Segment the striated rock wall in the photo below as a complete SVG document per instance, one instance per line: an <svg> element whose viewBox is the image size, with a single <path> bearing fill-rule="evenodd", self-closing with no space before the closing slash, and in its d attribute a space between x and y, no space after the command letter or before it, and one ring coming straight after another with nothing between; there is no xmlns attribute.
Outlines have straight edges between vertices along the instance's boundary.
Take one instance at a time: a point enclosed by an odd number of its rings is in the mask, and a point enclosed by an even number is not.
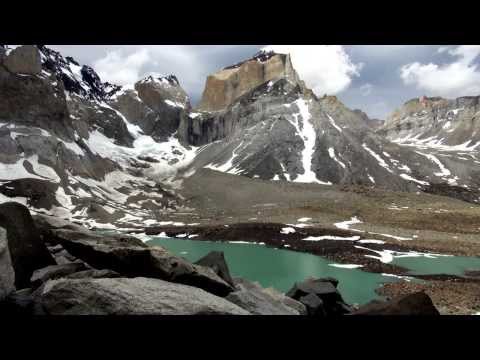
<svg viewBox="0 0 480 360"><path fill-rule="evenodd" d="M285 78L295 83L300 83L304 86L293 67L290 56L286 54L267 53L261 52L251 59L224 69L214 74L208 76L203 94L198 109L205 111L218 111L226 108L242 95L262 84L271 80L275 80L281 78Z"/></svg>

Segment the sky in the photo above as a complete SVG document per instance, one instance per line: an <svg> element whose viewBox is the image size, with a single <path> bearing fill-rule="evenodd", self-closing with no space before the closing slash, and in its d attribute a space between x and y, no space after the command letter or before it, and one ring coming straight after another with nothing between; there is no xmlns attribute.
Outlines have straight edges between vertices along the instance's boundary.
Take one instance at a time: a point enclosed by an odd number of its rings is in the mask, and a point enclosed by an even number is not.
<svg viewBox="0 0 480 360"><path fill-rule="evenodd" d="M92 66L103 80L122 85L132 84L148 75L176 75L181 85L190 96L194 105L199 101L208 75L222 68L249 58L261 49L271 49L281 53L290 53L293 64L300 76L317 95L336 95L348 108L364 110L371 118L384 119L394 110L410 99L424 95L451 98L480 95L480 45L459 45L445 46L423 45L218 45L50 45L50 47L61 52L64 56L72 56L80 63Z"/></svg>

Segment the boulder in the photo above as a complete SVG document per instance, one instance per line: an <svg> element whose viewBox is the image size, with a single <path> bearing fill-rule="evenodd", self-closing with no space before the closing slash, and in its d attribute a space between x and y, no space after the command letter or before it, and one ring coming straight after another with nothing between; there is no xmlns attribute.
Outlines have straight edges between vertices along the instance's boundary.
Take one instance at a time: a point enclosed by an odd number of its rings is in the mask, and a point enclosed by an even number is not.
<svg viewBox="0 0 480 360"><path fill-rule="evenodd" d="M6 230L0 226L0 302L9 294L15 290L15 275L11 259L8 245L7 234Z"/></svg>
<svg viewBox="0 0 480 360"><path fill-rule="evenodd" d="M69 230L52 230L52 241L60 243L69 253L93 267L99 269L109 269L128 277L147 277L161 279L198 287L219 296L224 296L233 291L233 287L220 278L212 269L198 265L191 264L187 260L176 256L161 247L150 247L137 238L120 235L104 235L81 233Z"/></svg>
<svg viewBox="0 0 480 360"><path fill-rule="evenodd" d="M118 278L122 276L118 273L114 271L106 269L102 270L92 269L88 269L90 270L86 270L73 273L66 276L65 277L65 278L74 279L81 279L90 278L94 279L99 278Z"/></svg>
<svg viewBox="0 0 480 360"><path fill-rule="evenodd" d="M226 299L255 315L304 315L306 312L305 306L298 302L289 298L273 289L265 289L255 282L255 284L244 279L237 278L235 279L236 289L237 290L227 295Z"/></svg>
<svg viewBox="0 0 480 360"><path fill-rule="evenodd" d="M90 233L90 230L82 226L54 216L42 215L43 214L32 215L33 219L37 228L41 233L45 233L52 229L63 229L72 230L80 232Z"/></svg>
<svg viewBox="0 0 480 360"><path fill-rule="evenodd" d="M417 292L412 294L401 296L385 302L379 301L374 301L363 306L351 314L353 315L440 315L439 311L435 307L430 297L425 292Z"/></svg>
<svg viewBox="0 0 480 360"><path fill-rule="evenodd" d="M10 51L10 52L4 60L4 65L11 73L34 75L40 74L42 70L40 54L36 46L30 45L24 45L16 48Z"/></svg>
<svg viewBox="0 0 480 360"><path fill-rule="evenodd" d="M300 298L300 302L305 305L307 310L307 314L311 316L324 316L326 315L323 302L316 294L310 293L309 294Z"/></svg>
<svg viewBox="0 0 480 360"><path fill-rule="evenodd" d="M342 315L348 313L350 308L344 301L340 293L337 289L338 281L332 278L322 278L318 279L308 279L299 283L295 283L293 287L288 291L286 295L294 299L299 301L316 314L321 314L323 313L328 316L333 315ZM321 305L316 298L308 295L315 295L322 303ZM319 309L323 307L323 312Z"/></svg>
<svg viewBox="0 0 480 360"><path fill-rule="evenodd" d="M248 315L247 311L228 301L195 287L167 282L163 280L138 277L140 278L90 279L68 279L50 280L42 287L37 290L34 295L34 301L40 313L51 315L204 315L209 314Z"/></svg>
<svg viewBox="0 0 480 360"><path fill-rule="evenodd" d="M17 289L26 288L30 286L30 279L34 271L56 263L45 245L41 240L38 232L27 208L23 205L13 202L0 204L0 225L7 230L7 245L15 275L15 285Z"/></svg>
<svg viewBox="0 0 480 360"><path fill-rule="evenodd" d="M226 282L233 286L236 286L230 274L229 269L224 256L224 253L219 251L213 251L208 254L200 259L195 264L211 268L216 274Z"/></svg>
<svg viewBox="0 0 480 360"><path fill-rule="evenodd" d="M31 288L28 288L20 290L11 293L4 301L0 302L0 316L14 316L25 315L27 316L33 314L33 298L32 294L33 292Z"/></svg>
<svg viewBox="0 0 480 360"><path fill-rule="evenodd" d="M66 276L86 269L85 265L80 262L73 262L65 264L57 265L52 265L41 269L35 270L31 278L31 282L34 287L37 287L49 280L54 279L61 278Z"/></svg>

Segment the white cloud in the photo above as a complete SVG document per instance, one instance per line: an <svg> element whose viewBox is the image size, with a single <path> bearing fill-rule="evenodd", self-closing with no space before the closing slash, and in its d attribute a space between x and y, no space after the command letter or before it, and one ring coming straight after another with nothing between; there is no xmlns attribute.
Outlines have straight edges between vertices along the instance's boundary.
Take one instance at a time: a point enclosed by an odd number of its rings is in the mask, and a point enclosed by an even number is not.
<svg viewBox="0 0 480 360"><path fill-rule="evenodd" d="M125 56L122 50L109 51L106 56L94 62L94 67L101 78L112 83L123 85L131 84L139 80L140 69L151 60L150 54L148 49L143 49Z"/></svg>
<svg viewBox="0 0 480 360"><path fill-rule="evenodd" d="M463 45L451 49L439 48L439 52L448 52L452 56L456 58L456 61L443 65L434 64L434 63L423 64L416 62L405 65L401 67L401 77L404 83L408 85L415 85L418 89L425 90L429 96L436 95L448 97L455 97L480 94L480 71L474 61L480 54L480 45Z"/></svg>
<svg viewBox="0 0 480 360"><path fill-rule="evenodd" d="M202 50L195 46L173 45L162 45L148 46L136 45L134 46L120 46L107 52L105 55L93 62L93 66L98 73L102 80L121 85L130 85L149 75L161 76L171 74L175 74L179 79L183 88L188 92L194 91L203 85L203 77L206 77L205 70L205 63L198 60L198 55Z"/></svg>
<svg viewBox="0 0 480 360"><path fill-rule="evenodd" d="M279 53L290 53L293 65L297 71L301 79L305 81L306 85L314 91L317 95L321 96L325 94L334 95L348 88L351 83L353 76L359 76L359 72L363 64L354 64L342 46L332 45L271 45L263 49L267 50L273 50Z"/></svg>
<svg viewBox="0 0 480 360"><path fill-rule="evenodd" d="M371 94L373 89L373 85L369 83L366 83L361 86L360 87L359 89L362 96L367 96Z"/></svg>

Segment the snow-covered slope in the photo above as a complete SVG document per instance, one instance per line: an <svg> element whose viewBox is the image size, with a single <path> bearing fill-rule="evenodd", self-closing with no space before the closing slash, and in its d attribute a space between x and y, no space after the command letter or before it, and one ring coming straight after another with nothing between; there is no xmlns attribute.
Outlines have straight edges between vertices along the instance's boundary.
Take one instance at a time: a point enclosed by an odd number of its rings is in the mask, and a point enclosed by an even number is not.
<svg viewBox="0 0 480 360"><path fill-rule="evenodd" d="M111 222L120 227L142 225L144 220L161 219L161 213L173 210L179 203L174 188L180 183L170 181L178 170L190 162L194 156L195 148L183 145L172 133L166 135L164 141L158 142L139 125L131 121L114 107L115 103L111 98L122 89L107 83L102 83L93 69L79 64L41 45L38 49L41 68L39 73L25 74L13 73L0 63L0 175L0 201L17 201L26 204L34 211L56 215L102 227L111 227Z"/></svg>

